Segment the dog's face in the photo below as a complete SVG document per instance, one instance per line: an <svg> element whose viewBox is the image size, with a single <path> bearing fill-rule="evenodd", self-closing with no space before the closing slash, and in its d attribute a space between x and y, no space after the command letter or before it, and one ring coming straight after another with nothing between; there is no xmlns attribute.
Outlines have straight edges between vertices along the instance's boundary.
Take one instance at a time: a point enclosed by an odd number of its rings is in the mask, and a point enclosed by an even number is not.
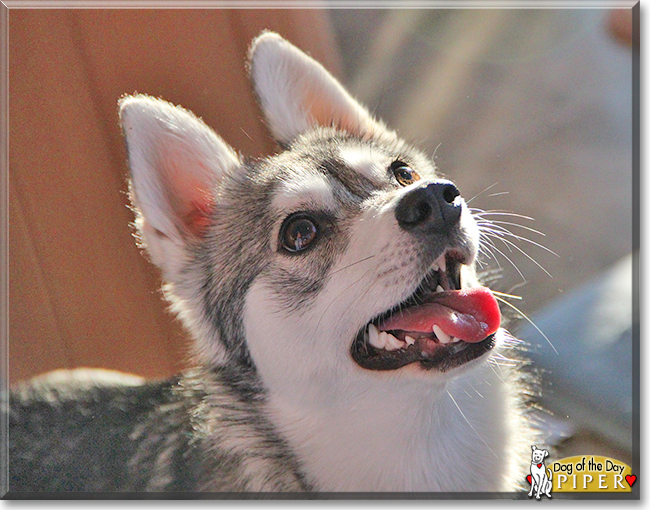
<svg viewBox="0 0 650 510"><path fill-rule="evenodd" d="M265 366L307 367L310 372L316 369L335 372L345 368L384 371L392 371L410 365L437 372L452 370L487 353L493 345L492 334L498 325L498 310L490 296L486 301L481 289L473 296L457 291L473 284L472 266L477 253L477 228L455 185L436 176L433 166L420 154L402 144L342 139L325 129L297 143L290 152L275 159L270 166L282 174L274 177L266 217L273 219L264 231L266 260L250 288L245 307L246 337L254 359L263 359ZM471 312L459 301L470 300Z"/></svg>
<svg viewBox="0 0 650 510"><path fill-rule="evenodd" d="M473 269L478 247L478 229L457 187L440 177L431 161L372 118L320 65L274 34L264 34L254 43L251 54L251 73L261 105L274 136L287 150L256 164L244 164L222 140L189 113L158 100L140 96L122 100L121 116L127 140L140 233L171 286L175 306L200 341L200 349L212 362L241 362L256 367L266 381L296 385L318 377L331 381L353 374L375 377L423 373L429 377L452 372L487 355L493 347L500 320L498 305L488 290L477 286Z"/></svg>
<svg viewBox="0 0 650 510"><path fill-rule="evenodd" d="M544 449L538 449L534 446L533 445L532 452L532 464L538 464L542 463L546 456L548 456L548 451Z"/></svg>

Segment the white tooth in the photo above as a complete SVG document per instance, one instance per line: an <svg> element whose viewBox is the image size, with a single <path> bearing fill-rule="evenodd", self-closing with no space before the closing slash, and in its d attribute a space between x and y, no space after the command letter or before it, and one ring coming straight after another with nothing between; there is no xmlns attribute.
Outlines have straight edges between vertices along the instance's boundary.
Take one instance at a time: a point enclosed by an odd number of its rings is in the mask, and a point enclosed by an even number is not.
<svg viewBox="0 0 650 510"><path fill-rule="evenodd" d="M405 339L407 345L413 345L415 343L415 339L409 336L406 336Z"/></svg>
<svg viewBox="0 0 650 510"><path fill-rule="evenodd" d="M388 337L387 348L389 350L398 350L404 343L399 340L391 334L387 333Z"/></svg>
<svg viewBox="0 0 650 510"><path fill-rule="evenodd" d="M442 330L438 325L433 325L433 331L438 339L440 343L445 344L450 343L452 339L451 335L449 335Z"/></svg>
<svg viewBox="0 0 650 510"><path fill-rule="evenodd" d="M444 292L444 290L442 286L440 285L438 285L436 289L436 292Z"/></svg>
<svg viewBox="0 0 650 510"><path fill-rule="evenodd" d="M452 337L451 342L452 343L456 343L461 341L460 339L456 337Z"/></svg>
<svg viewBox="0 0 650 510"><path fill-rule="evenodd" d="M446 272L446 259L444 254L443 253L436 261L443 273Z"/></svg>
<svg viewBox="0 0 650 510"><path fill-rule="evenodd" d="M375 325L369 324L368 328L369 342L372 346L379 349L383 349L386 343L382 343L382 339L378 329Z"/></svg>
<svg viewBox="0 0 650 510"><path fill-rule="evenodd" d="M440 271L439 270L440 268L438 264L434 262L432 265L432 268L434 272Z"/></svg>
<svg viewBox="0 0 650 510"><path fill-rule="evenodd" d="M404 346L404 342L401 341L395 337L391 334L386 332L380 332L380 338L384 335L385 343L385 350L392 351L397 350Z"/></svg>

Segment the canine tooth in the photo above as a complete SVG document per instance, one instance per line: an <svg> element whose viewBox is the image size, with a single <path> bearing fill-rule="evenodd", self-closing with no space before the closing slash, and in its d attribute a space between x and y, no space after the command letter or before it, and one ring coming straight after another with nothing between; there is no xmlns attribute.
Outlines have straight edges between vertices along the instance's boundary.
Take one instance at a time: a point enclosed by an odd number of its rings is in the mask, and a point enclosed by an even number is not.
<svg viewBox="0 0 650 510"><path fill-rule="evenodd" d="M449 343L452 341L452 337L446 333L437 325L433 325L433 331L438 339L440 343L445 344Z"/></svg>
<svg viewBox="0 0 650 510"><path fill-rule="evenodd" d="M405 339L407 345L413 345L415 343L415 339L409 336L406 336Z"/></svg>
<svg viewBox="0 0 650 510"><path fill-rule="evenodd" d="M432 270L435 272L439 271L440 267L439 266L435 261L432 265Z"/></svg>
<svg viewBox="0 0 650 510"><path fill-rule="evenodd" d="M438 258L436 262L439 266L443 273L446 273L446 259L444 254Z"/></svg>
<svg viewBox="0 0 650 510"><path fill-rule="evenodd" d="M460 339L456 337L452 337L451 342L452 343L456 343L461 341Z"/></svg>
<svg viewBox="0 0 650 510"><path fill-rule="evenodd" d="M373 324L369 324L368 329L369 343L374 347L379 349L383 349L386 344L382 342L382 338L377 327Z"/></svg>
<svg viewBox="0 0 650 510"><path fill-rule="evenodd" d="M436 289L436 292L444 292L444 290L442 286L440 285L438 285Z"/></svg>

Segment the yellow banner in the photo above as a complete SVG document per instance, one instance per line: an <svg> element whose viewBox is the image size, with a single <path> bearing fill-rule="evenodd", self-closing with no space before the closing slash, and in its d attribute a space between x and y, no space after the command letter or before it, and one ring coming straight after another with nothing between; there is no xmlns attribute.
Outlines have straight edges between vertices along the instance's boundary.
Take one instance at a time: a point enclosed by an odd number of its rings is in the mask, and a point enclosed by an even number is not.
<svg viewBox="0 0 650 510"><path fill-rule="evenodd" d="M547 464L546 468L552 472L552 492L631 492L631 488L636 480L636 476L632 475L631 468L626 464L617 460L600 456L583 455L566 458Z"/></svg>

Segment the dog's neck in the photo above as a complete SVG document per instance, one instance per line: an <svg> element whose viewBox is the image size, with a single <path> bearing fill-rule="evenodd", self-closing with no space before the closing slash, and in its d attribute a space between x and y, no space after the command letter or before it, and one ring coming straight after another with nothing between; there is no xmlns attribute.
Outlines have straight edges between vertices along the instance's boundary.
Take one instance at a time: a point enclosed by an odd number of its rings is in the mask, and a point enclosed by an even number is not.
<svg viewBox="0 0 650 510"><path fill-rule="evenodd" d="M486 423L485 417L462 415L463 403L467 403L466 389L454 384L416 380L405 381L397 377L380 379L372 384L343 385L335 382L324 392L314 388L302 388L299 397L270 393L269 398L270 412L273 420L296 454L308 480L320 491L411 491L420 492L481 490L481 486L494 488L494 480L474 480L474 465L479 460L493 465L493 474L506 469L486 444L491 442L493 451L499 451L494 442L503 439L501 431L482 430ZM486 415L492 414L490 409L485 409Z"/></svg>

